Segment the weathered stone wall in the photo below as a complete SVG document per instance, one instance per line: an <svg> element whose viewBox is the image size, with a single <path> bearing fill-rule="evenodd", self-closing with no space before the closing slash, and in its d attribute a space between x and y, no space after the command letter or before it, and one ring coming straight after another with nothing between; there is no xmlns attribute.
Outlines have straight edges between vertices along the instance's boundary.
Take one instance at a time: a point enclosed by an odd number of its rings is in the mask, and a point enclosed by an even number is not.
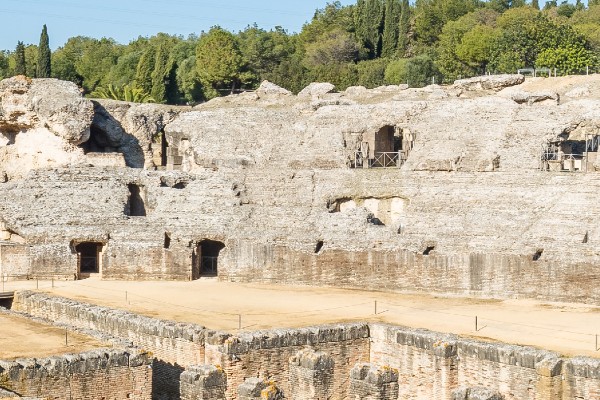
<svg viewBox="0 0 600 400"><path fill-rule="evenodd" d="M296 356L299 351L307 347L326 354L330 358L334 366L331 381L331 399L343 399L347 396L349 372L356 363L369 361L369 330L367 324L346 324L341 325L322 326L302 329L261 331L236 335L218 335L208 338L206 345L206 363L221 366L227 375L228 388L226 394L228 399L235 399L237 387L248 377L258 377L272 381L285 393L291 393L290 370L290 358Z"/></svg>
<svg viewBox="0 0 600 400"><path fill-rule="evenodd" d="M14 244L10 243L4 243L0 242L0 274L6 274L11 280L11 276L22 279L24 277L32 276L33 271L30 266L30 262L29 247L25 245Z"/></svg>
<svg viewBox="0 0 600 400"><path fill-rule="evenodd" d="M448 400L462 388L481 388L509 399L534 398L540 400L571 399L575 398L594 399L600 392L600 360L587 358L563 358L555 353L528 347L463 339L458 336L383 324L344 324L295 329L281 329L234 334L222 332L208 332L200 326L158 320L126 312L31 292L16 292L13 310L86 329L91 329L129 340L136 346L152 351L154 358L152 379L153 395L175 400L185 393L190 398L208 398L222 392L227 399L237 399L240 392L247 397L264 389L275 399L281 394L295 398L318 398L322 395L334 399L344 399L366 396L383 399L397 392L397 398ZM259 391L257 385L244 385L247 379L255 377L264 383Z"/></svg>
<svg viewBox="0 0 600 400"><path fill-rule="evenodd" d="M597 397L600 390L600 360L587 358L561 358L558 354L529 347L483 342L461 338L457 336L380 324L370 324L371 350L371 363L375 365L388 366L398 370L399 378L399 398L408 399L452 399L453 392L460 388L484 388L493 393L499 393L507 399L522 399L531 398L548 400L581 398L590 399Z"/></svg>
<svg viewBox="0 0 600 400"><path fill-rule="evenodd" d="M2 386L22 396L32 396L59 400L82 399L95 399L118 400L127 399L150 400L152 396L152 375L151 358L144 352L132 352L120 350L97 350L86 353L58 356L42 359L22 359L12 362L0 361L0 382Z"/></svg>

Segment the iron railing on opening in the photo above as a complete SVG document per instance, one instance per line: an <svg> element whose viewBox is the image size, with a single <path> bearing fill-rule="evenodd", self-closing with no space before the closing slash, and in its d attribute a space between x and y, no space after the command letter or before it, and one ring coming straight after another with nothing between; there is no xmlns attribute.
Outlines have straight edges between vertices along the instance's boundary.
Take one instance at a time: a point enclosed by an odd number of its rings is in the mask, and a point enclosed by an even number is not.
<svg viewBox="0 0 600 400"><path fill-rule="evenodd" d="M540 169L543 171L557 171L580 172L587 172L587 161L588 157L584 154L561 154L550 151L542 152ZM557 165L554 168L550 165Z"/></svg>
<svg viewBox="0 0 600 400"><path fill-rule="evenodd" d="M201 260L201 269L200 274L204 276L205 276L217 275L217 265L218 257L203 256Z"/></svg>
<svg viewBox="0 0 600 400"><path fill-rule="evenodd" d="M355 154L353 168L399 168L406 162L406 157L403 152L377 152L374 154L374 158L365 158L362 151L356 151Z"/></svg>
<svg viewBox="0 0 600 400"><path fill-rule="evenodd" d="M90 257L85 256L87 257L82 256L81 258L80 256L80 270L83 272L92 272L96 270L97 268L97 257L94 256Z"/></svg>

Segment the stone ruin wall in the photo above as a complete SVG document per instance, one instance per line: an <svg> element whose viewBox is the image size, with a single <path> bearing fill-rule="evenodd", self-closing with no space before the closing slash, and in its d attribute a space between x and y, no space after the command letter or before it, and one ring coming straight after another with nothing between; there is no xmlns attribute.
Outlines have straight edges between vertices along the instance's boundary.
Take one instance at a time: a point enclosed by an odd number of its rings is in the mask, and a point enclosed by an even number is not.
<svg viewBox="0 0 600 400"><path fill-rule="evenodd" d="M152 399L152 375L151 358L145 352L131 353L126 351L114 350L96 350L85 353L51 357L42 359L19 359L15 361L0 361L0 386L17 394L13 398L32 397L43 399L94 399L117 400L129 399L148 400ZM5 398L0 392L0 398Z"/></svg>
<svg viewBox="0 0 600 400"><path fill-rule="evenodd" d="M29 292L17 292L12 310L51 319L82 328L92 328L130 341L154 354L153 374L163 374L164 380L153 377L153 393L188 400L201 398L249 400L249 393L268 389L268 384L293 398L317 398L319 394L341 399L367 398L365 393L380 399L458 399L457 394L463 388L483 389L510 399L592 399L600 396L600 360L580 357L566 358L552 352L526 347L466 339L453 335L375 323L333 325L298 329L279 329L235 334L211 331L199 326L159 320L57 297ZM248 378L259 378L251 386Z"/></svg>

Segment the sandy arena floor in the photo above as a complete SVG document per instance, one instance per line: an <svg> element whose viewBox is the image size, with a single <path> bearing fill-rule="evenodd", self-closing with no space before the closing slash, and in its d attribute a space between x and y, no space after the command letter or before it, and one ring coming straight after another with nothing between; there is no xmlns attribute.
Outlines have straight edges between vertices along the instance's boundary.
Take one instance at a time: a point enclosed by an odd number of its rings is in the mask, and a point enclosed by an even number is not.
<svg viewBox="0 0 600 400"><path fill-rule="evenodd" d="M94 278L81 281L56 282L53 289L50 282L39 282L40 290L97 304L129 310L150 316L197 323L212 328L237 332L240 314L243 331L277 327L298 327L346 321L378 321L518 344L530 345L553 350L565 355L583 355L600 357L596 347L596 334L600 334L600 307L576 304L539 302L531 300L494 300L436 297L425 295L410 295L342 289L227 283L210 279L191 282L139 282L103 281ZM36 287L36 282L9 283L13 288ZM478 331L474 331L476 315L478 319Z"/></svg>
<svg viewBox="0 0 600 400"><path fill-rule="evenodd" d="M23 358L34 357L38 358L68 353L77 353L95 349L108 346L90 337L72 332L68 332L67 337L67 345L65 342L65 330L33 322L17 316L7 315L0 314L0 359L5 360L10 360L18 358Z"/></svg>

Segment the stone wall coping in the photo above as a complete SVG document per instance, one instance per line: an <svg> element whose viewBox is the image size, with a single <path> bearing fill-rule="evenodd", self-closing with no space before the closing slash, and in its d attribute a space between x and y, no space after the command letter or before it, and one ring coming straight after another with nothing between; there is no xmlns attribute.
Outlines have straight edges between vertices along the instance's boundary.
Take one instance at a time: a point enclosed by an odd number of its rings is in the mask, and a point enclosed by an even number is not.
<svg viewBox="0 0 600 400"><path fill-rule="evenodd" d="M274 329L240 333L236 335L220 332L210 335L207 339L207 344L219 346L219 351L226 354L244 354L253 350L277 348L311 345L315 345L320 343L339 342L369 338L369 326L365 323L350 323L348 324L341 324L323 325L304 328L292 329Z"/></svg>
<svg viewBox="0 0 600 400"><path fill-rule="evenodd" d="M123 366L128 367L151 366L153 360L151 354L135 349L97 349L77 354L67 354L59 356L53 356L39 359L35 358L31 358L17 359L13 361L8 361L0 360L0 376L8 374L9 380L18 380L20 375L24 372L28 374L46 374L49 376L68 376L89 371L104 369L110 367L118 367Z"/></svg>
<svg viewBox="0 0 600 400"><path fill-rule="evenodd" d="M22 302L26 299L30 301L39 302L44 302L49 306L59 305L70 310L70 313L79 317L85 313L86 317L81 319L87 320L93 323L100 323L106 327L102 330L106 331L108 327L126 330L133 330L142 333L160 337L175 339L179 338L197 343L204 343L206 332L206 328L200 325L153 318L123 310L89 304L62 297L43 294L30 291L19 291L15 293L15 302Z"/></svg>
<svg viewBox="0 0 600 400"><path fill-rule="evenodd" d="M568 375L585 378L591 379L600 380L600 359L591 358L587 357L575 357L565 361L565 365Z"/></svg>

